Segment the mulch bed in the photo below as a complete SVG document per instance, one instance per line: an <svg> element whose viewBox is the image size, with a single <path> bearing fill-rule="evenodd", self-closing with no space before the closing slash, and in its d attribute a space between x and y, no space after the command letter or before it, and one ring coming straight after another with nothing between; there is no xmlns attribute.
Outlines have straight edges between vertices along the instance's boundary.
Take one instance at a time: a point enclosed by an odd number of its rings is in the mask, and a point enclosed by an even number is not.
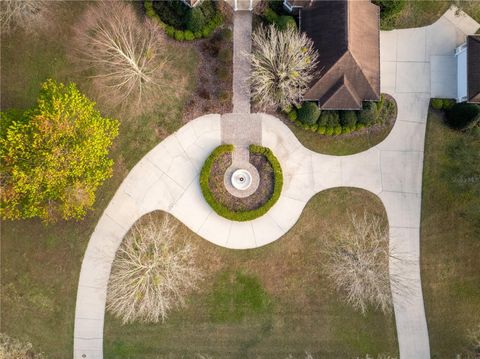
<svg viewBox="0 0 480 359"><path fill-rule="evenodd" d="M218 158L213 164L209 180L209 187L215 199L220 203L232 211L239 212L254 210L264 205L272 197L274 186L274 174L272 166L265 156L257 154L250 154L250 162L255 166L259 173L260 179L259 186L255 193L245 198L238 198L229 193L225 187L224 182L224 174L232 162L232 153L225 153Z"/></svg>
<svg viewBox="0 0 480 359"><path fill-rule="evenodd" d="M219 9L222 11L225 21L223 26L219 28L211 38L186 42L175 42L179 46L192 46L196 49L199 59L196 88L185 107L183 115L183 122L186 123L200 116L210 113L221 114L233 112L232 96L233 80L233 37L225 37L225 31L228 29L233 30L233 13L231 7L226 3Z"/></svg>

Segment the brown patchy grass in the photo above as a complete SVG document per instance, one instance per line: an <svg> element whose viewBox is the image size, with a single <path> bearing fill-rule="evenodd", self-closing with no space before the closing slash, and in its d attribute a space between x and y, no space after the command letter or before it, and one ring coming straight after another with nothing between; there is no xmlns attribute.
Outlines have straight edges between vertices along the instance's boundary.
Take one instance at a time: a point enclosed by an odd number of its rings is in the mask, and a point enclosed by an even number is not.
<svg viewBox="0 0 480 359"><path fill-rule="evenodd" d="M161 105L152 114L134 119L120 118L122 124L111 155L115 162L113 177L106 182L97 192L97 199L93 210L80 222L61 222L54 225L45 226L37 220L2 222L1 231L1 331L21 340L32 342L35 348L52 358L72 358L73 336L73 324L78 276L83 255L90 236L101 214L129 170L151 148L183 124L183 109L196 84L195 72L198 59L195 50L189 47L171 48L173 60L189 85L184 97ZM89 85L70 62L68 56L73 25L89 2L53 2L48 15L52 17L48 26L38 28L37 32L29 33L19 30L8 35L2 34L1 43L1 109L15 108L26 109L34 105L42 82L49 78L64 82L75 81L81 90L88 93ZM101 112L108 113L102 103L97 103Z"/></svg>
<svg viewBox="0 0 480 359"><path fill-rule="evenodd" d="M105 357L110 358L130 357L153 358L157 357L192 358L197 354L209 355L214 358L245 358L249 357L284 358L291 354L296 358L303 358L306 350L317 358L346 358L384 353L397 354L396 334L393 316L384 316L378 312L370 312L364 317L341 302L331 283L321 270L324 257L321 250L328 235L348 223L347 211L360 214L365 210L385 218L383 206L377 197L363 190L337 189L320 193L309 202L298 223L284 236L276 242L258 249L238 251L218 247L193 234L184 226L180 224L179 236L188 236L201 254L197 261L206 274L201 290L191 297L187 309L172 312L165 324L151 325L123 325L108 314L105 326ZM222 320L218 320L216 304L219 298L227 302L235 300L228 294L231 281L223 282L222 278L230 273L240 273L255 279L263 289L247 289L242 295L247 306L250 298L257 298L264 291L268 299L268 305L258 312L243 315L239 318L236 312L223 312Z"/></svg>
<svg viewBox="0 0 480 359"><path fill-rule="evenodd" d="M451 130L444 125L443 116L440 112L431 110L427 125L423 179L421 238L421 270L432 357L441 358L466 357L469 348L468 331L474 329L480 322L480 275L478 257L480 251L479 228L471 216L467 216L468 206L474 203L480 208L479 199L465 198L464 194L452 190L451 183L443 177L447 160L446 149L453 143L466 134ZM480 186L477 179L475 186Z"/></svg>
<svg viewBox="0 0 480 359"><path fill-rule="evenodd" d="M451 5L455 5L468 14L478 22L480 22L480 2L477 0L422 0L406 0L404 9L393 18L382 20L381 25L382 29L388 30L393 29L397 29L426 26L431 24L438 20L449 8Z"/></svg>

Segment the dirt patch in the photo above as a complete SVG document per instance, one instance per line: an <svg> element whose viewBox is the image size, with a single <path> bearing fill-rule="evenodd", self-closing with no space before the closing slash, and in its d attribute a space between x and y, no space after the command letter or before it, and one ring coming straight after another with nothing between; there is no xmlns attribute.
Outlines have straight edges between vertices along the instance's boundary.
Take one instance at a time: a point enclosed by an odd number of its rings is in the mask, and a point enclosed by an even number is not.
<svg viewBox="0 0 480 359"><path fill-rule="evenodd" d="M232 157L231 153L225 153L217 158L213 164L209 180L209 187L215 199L220 203L232 211L239 212L254 210L264 205L272 197L274 186L274 174L272 166L265 156L258 154L250 154L250 162L258 171L260 178L258 189L250 196L243 198L236 197L229 193L225 187L224 182L224 176L226 171L230 166L232 162Z"/></svg>

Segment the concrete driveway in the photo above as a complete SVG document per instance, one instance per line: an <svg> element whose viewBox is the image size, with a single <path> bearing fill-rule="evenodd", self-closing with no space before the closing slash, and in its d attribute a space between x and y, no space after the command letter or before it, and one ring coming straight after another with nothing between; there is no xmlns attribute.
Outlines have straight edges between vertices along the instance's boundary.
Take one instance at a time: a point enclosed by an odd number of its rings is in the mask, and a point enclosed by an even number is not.
<svg viewBox="0 0 480 359"><path fill-rule="evenodd" d="M235 249L259 247L278 239L295 224L309 199L318 192L329 188L347 186L367 189L380 197L385 207L389 222L391 245L398 259L391 259L389 274L406 278L406 287L401 290L392 288L399 346L401 358L430 358L430 352L421 286L419 258L419 238L424 140L429 99L431 95L431 57L448 54L464 40L466 34L474 33L480 26L464 15L457 16L452 9L434 24L423 28L381 32L381 75L382 91L393 95L398 104L398 118L392 131L382 143L362 153L344 157L321 155L305 149L285 125L275 118L264 114L254 114L261 123L261 140L263 145L271 148L281 163L285 178L283 192L278 202L265 216L249 222L232 222L218 216L203 199L198 182L198 173L209 153L221 143L221 115L206 115L191 122L150 151L132 170L118 190L102 216L89 242L81 268L75 317L74 358L103 358L103 326L106 294L112 261L125 234L136 220L146 213L159 209L171 213L199 235L217 245Z"/></svg>

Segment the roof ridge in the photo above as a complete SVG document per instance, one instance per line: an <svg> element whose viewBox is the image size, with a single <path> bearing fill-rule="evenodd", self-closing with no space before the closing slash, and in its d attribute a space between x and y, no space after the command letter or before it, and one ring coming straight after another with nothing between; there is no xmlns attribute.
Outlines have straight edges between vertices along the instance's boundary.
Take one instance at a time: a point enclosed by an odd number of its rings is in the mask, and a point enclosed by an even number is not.
<svg viewBox="0 0 480 359"><path fill-rule="evenodd" d="M349 86L349 81L344 74L341 79L335 83L332 87L337 87L333 93L322 103L322 106L328 105L329 101L333 99L338 93L344 89L347 90L348 93L356 103L359 106L361 106L362 102L358 97L356 91Z"/></svg>
<svg viewBox="0 0 480 359"><path fill-rule="evenodd" d="M373 92L372 93L376 94L376 92L372 85L365 74L362 66L360 66L359 62L353 53L352 53L349 48L347 52L348 52L354 61L360 71L360 72L368 85L369 89Z"/></svg>

